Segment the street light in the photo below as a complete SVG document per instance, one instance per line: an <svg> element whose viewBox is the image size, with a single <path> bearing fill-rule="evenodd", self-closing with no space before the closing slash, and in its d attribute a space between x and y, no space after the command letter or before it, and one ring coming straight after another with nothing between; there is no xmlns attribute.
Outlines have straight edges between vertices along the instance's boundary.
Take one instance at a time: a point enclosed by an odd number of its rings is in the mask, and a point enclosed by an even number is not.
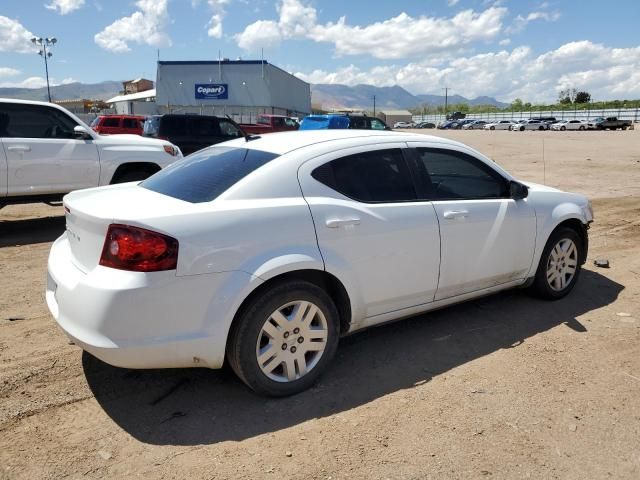
<svg viewBox="0 0 640 480"><path fill-rule="evenodd" d="M47 83L48 101L51 102L51 97L49 81L48 68L48 60L52 55L51 51L47 51L47 47L52 47L57 43L57 39L54 37L47 38L37 37L33 37L31 40L33 44L40 47L38 54L44 58L45 64L46 79Z"/></svg>

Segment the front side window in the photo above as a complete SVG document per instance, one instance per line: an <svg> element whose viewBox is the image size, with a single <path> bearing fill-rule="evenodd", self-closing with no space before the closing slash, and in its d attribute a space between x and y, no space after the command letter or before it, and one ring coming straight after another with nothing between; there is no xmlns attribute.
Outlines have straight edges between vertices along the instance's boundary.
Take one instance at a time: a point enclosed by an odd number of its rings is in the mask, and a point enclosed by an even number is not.
<svg viewBox="0 0 640 480"><path fill-rule="evenodd" d="M124 118L123 121L123 128L132 129L133 129L137 128L139 124L137 120L138 119Z"/></svg>
<svg viewBox="0 0 640 480"><path fill-rule="evenodd" d="M231 122L227 120L220 119L219 124L220 132L223 137L236 138L243 136L238 128Z"/></svg>
<svg viewBox="0 0 640 480"><path fill-rule="evenodd" d="M469 155L452 150L442 149L417 148L418 158L418 169L426 184L426 188L429 199L438 200L464 200L502 198L510 197L507 181L488 166Z"/></svg>
<svg viewBox="0 0 640 480"><path fill-rule="evenodd" d="M312 173L312 177L336 191L355 200L372 203L381 202L395 202L414 201L417 197L408 167L400 149L387 149L360 153L343 157L329 162L315 169Z"/></svg>
<svg viewBox="0 0 640 480"><path fill-rule="evenodd" d="M385 130L386 127L384 123L378 119L372 118L371 121L371 129L376 130Z"/></svg>
<svg viewBox="0 0 640 480"><path fill-rule="evenodd" d="M17 138L69 139L74 138L74 128L78 124L61 111L51 107L37 105L0 103L0 137Z"/></svg>
<svg viewBox="0 0 640 480"><path fill-rule="evenodd" d="M242 148L222 147L210 147L202 150L170 165L141 183L141 187L178 199L193 203L210 202L243 178L278 156L274 153Z"/></svg>

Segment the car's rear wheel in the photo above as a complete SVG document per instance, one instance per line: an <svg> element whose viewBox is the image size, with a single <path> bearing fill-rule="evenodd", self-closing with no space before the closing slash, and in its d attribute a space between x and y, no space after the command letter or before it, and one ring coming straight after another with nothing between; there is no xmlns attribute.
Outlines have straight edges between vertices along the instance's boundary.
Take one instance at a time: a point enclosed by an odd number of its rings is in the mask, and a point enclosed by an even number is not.
<svg viewBox="0 0 640 480"><path fill-rule="evenodd" d="M322 373L334 355L337 348L339 335L339 319L337 309L327 293L314 284L303 281L293 281L280 284L256 297L244 308L231 331L228 345L227 358L233 370L244 383L258 393L270 396L285 396L298 393L310 387Z"/></svg>
<svg viewBox="0 0 640 480"><path fill-rule="evenodd" d="M566 227L554 232L549 239L542 254L534 282L532 286L534 293L541 297L553 300L564 297L573 289L581 271L582 248L582 240L574 229Z"/></svg>
<svg viewBox="0 0 640 480"><path fill-rule="evenodd" d="M585 129L585 127L584 126L580 126L579 129L580 131L584 131Z"/></svg>

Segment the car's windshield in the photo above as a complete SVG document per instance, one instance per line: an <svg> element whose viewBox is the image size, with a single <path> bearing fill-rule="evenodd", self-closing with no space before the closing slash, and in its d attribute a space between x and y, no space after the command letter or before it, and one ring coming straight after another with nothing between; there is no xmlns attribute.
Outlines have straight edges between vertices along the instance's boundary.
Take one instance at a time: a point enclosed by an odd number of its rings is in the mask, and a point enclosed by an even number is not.
<svg viewBox="0 0 640 480"><path fill-rule="evenodd" d="M217 146L202 150L176 162L145 180L141 185L144 188L178 199L193 203L209 202L213 200L240 180L278 156L274 153L251 149Z"/></svg>

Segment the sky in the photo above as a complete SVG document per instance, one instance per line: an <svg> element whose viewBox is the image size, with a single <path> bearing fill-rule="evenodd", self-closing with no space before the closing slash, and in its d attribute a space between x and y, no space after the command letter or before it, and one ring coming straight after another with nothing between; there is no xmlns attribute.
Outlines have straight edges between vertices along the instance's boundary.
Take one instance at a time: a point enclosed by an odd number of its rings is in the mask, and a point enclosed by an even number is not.
<svg viewBox="0 0 640 480"><path fill-rule="evenodd" d="M640 98L640 38L637 34L640 17L640 0L425 0L382 1L378 0L0 0L0 87L37 87L45 85L44 64L30 40L33 36L57 38L49 65L52 84L122 80L144 77L155 80L156 60L216 60L221 54L223 58L260 59L262 49L266 60L312 83L369 84L380 86L400 85L414 94L442 94L442 87L450 87L449 93L472 97L487 95L508 102L517 98L538 103L556 100L561 89L574 88L591 92L593 101Z"/></svg>

